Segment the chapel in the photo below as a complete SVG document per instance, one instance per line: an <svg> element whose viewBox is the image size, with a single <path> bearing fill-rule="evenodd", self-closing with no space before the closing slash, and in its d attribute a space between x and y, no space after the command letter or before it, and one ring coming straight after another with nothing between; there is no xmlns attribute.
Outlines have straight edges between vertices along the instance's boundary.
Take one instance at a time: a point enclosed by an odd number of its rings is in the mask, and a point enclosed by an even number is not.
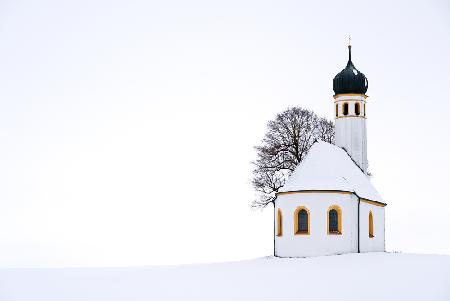
<svg viewBox="0 0 450 301"><path fill-rule="evenodd" d="M346 67L333 78L335 122L335 145L320 141L313 144L307 155L296 168L285 184L277 194L274 203L275 230L274 237L274 254L279 257L299 257L381 251L385 251L385 208L386 204L372 184L368 173L366 121L367 117L366 105L367 99L368 79L353 64L351 54L351 45L348 45L349 57Z"/></svg>

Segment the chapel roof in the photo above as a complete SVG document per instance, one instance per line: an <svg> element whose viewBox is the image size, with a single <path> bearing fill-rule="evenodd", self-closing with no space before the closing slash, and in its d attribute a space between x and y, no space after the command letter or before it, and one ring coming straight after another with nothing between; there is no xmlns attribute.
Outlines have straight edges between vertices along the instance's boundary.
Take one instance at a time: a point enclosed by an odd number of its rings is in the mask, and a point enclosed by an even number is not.
<svg viewBox="0 0 450 301"><path fill-rule="evenodd" d="M329 143L320 141L313 144L307 155L297 167L279 192L309 191L313 190L328 191L342 191L355 193L358 197L377 202L383 203L382 198L371 183L369 178L363 172L354 162L345 150Z"/></svg>

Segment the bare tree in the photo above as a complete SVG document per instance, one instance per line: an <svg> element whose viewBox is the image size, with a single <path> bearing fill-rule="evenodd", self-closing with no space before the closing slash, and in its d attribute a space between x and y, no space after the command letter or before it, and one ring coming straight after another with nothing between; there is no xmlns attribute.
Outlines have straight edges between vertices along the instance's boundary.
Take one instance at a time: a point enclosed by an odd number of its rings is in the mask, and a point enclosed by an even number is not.
<svg viewBox="0 0 450 301"><path fill-rule="evenodd" d="M253 207L264 207L275 199L275 195L284 184L299 163L303 160L313 143L317 140L322 140L330 143L334 143L334 125L332 121L317 116L314 112L298 107L292 107L277 115L275 120L269 121L267 131L262 141L262 145L254 147L257 153L257 157L256 161L252 162L254 166L252 183L257 193L257 197L252 204Z"/></svg>

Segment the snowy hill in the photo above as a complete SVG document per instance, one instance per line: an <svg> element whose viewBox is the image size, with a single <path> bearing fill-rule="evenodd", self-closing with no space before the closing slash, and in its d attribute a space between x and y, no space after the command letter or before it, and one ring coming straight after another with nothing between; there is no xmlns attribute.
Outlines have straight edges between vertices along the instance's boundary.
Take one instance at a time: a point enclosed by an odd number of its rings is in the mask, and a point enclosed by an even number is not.
<svg viewBox="0 0 450 301"><path fill-rule="evenodd" d="M114 268L73 268L51 269L0 269L0 301L62 301L75 300L79 301L156 300L248 300L409 300L450 300L450 256L394 254L386 253L367 253L309 258L283 259L270 257L238 262L212 264L177 266Z"/></svg>

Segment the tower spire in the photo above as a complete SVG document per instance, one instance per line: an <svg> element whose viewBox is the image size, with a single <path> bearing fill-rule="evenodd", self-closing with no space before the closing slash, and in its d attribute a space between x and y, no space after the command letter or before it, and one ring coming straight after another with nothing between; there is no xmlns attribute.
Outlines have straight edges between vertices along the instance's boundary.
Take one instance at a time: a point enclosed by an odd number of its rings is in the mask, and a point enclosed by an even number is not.
<svg viewBox="0 0 450 301"><path fill-rule="evenodd" d="M348 46L349 52L349 63L351 60L351 36L349 36L349 42Z"/></svg>

